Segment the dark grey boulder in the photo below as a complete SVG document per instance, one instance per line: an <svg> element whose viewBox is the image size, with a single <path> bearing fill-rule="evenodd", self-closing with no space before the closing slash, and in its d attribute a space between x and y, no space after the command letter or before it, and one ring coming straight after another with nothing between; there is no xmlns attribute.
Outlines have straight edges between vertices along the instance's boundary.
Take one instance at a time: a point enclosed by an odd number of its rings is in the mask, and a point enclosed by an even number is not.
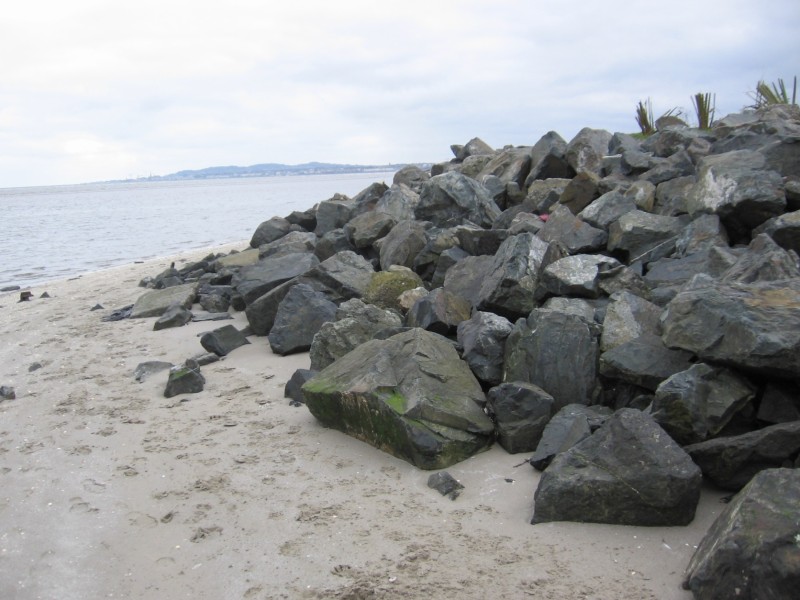
<svg viewBox="0 0 800 600"><path fill-rule="evenodd" d="M529 452L535 450L540 441L545 427L552 417L554 404L553 397L537 386L527 382L506 382L490 389L487 395L487 408L496 425L498 443L509 453Z"/></svg>
<svg viewBox="0 0 800 600"><path fill-rule="evenodd" d="M704 250L678 258L662 258L649 263L647 267L647 273L644 277L645 282L650 286L653 297L658 299L660 304L664 297L667 302L671 300L681 287L696 275L702 273L714 276L719 276L723 273L715 272L711 259L710 250Z"/></svg>
<svg viewBox="0 0 800 600"><path fill-rule="evenodd" d="M138 364L134 371L134 377L138 382L142 383L153 374L172 368L174 364L163 361L147 361Z"/></svg>
<svg viewBox="0 0 800 600"><path fill-rule="evenodd" d="M282 256L265 258L252 265L243 267L239 271L234 277L233 282L234 287L241 295L247 305L276 287L294 278L304 274L320 264L319 260L314 255L306 253L294 253Z"/></svg>
<svg viewBox="0 0 800 600"><path fill-rule="evenodd" d="M311 413L326 426L342 431L423 469L442 469L489 447L493 435L493 424L481 407L486 400L478 382L449 341L436 334L415 328L386 339L368 341L330 365L303 386L304 399Z"/></svg>
<svg viewBox="0 0 800 600"><path fill-rule="evenodd" d="M231 285L217 285L203 284L198 290L197 297L197 301L205 311L215 313L222 313L228 311L234 291Z"/></svg>
<svg viewBox="0 0 800 600"><path fill-rule="evenodd" d="M542 475L534 497L533 524L554 521L571 521L644 526L663 526L686 525L693 520L700 494L702 475L690 458L648 415L638 410L625 408L616 412L593 434L568 450L556 456Z"/></svg>
<svg viewBox="0 0 800 600"><path fill-rule="evenodd" d="M690 191L695 184L696 180L695 176L686 176L663 182L657 185L656 190L656 201L653 213L668 216L677 216L688 212L686 199Z"/></svg>
<svg viewBox="0 0 800 600"><path fill-rule="evenodd" d="M454 500L459 496L464 487L461 483L456 480L452 475L445 471L436 473L430 475L427 482L428 487L437 491L444 496Z"/></svg>
<svg viewBox="0 0 800 600"><path fill-rule="evenodd" d="M459 323L457 329L457 340L463 349L462 356L474 374L480 381L492 384L499 384L502 378L505 349L505 342L512 329L512 323L503 317L488 312L474 311L470 318Z"/></svg>
<svg viewBox="0 0 800 600"><path fill-rule="evenodd" d="M656 422L660 424L675 441L682 445L696 443L718 435L736 413L755 398L756 387L742 376L724 367L715 367L699 362L685 371L673 375L660 384L656 391L650 412Z"/></svg>
<svg viewBox="0 0 800 600"><path fill-rule="evenodd" d="M774 381L767 383L760 401L756 417L758 421L769 425L794 421L800 421L800 382Z"/></svg>
<svg viewBox="0 0 800 600"><path fill-rule="evenodd" d="M599 229L607 230L610 225L616 221L623 215L631 211L636 210L637 206L633 199L629 197L617 190L612 190L594 200L578 213L578 217L583 221L588 224Z"/></svg>
<svg viewBox="0 0 800 600"><path fill-rule="evenodd" d="M138 298L133 307L130 314L130 318L138 318L157 317L162 315L172 304L177 304L187 309L191 307L196 297L197 283L191 283L174 286L165 289L153 290L146 292Z"/></svg>
<svg viewBox="0 0 800 600"><path fill-rule="evenodd" d="M546 242L557 242L565 247L569 254L588 253L595 252L605 248L608 240L608 235L604 230L593 227L574 215L566 206L558 205L550 214L543 228L537 233L537 237Z"/></svg>
<svg viewBox="0 0 800 600"><path fill-rule="evenodd" d="M507 183L513 182L521 186L523 186L531 167L531 149L523 147L509 147L496 154L481 170L475 179L482 182L485 177L494 176L499 180L504 188Z"/></svg>
<svg viewBox="0 0 800 600"><path fill-rule="evenodd" d="M397 221L394 217L388 214L375 211L368 211L357 216L350 220L343 228L356 249L363 249L369 247L377 240L385 236L395 225Z"/></svg>
<svg viewBox="0 0 800 600"><path fill-rule="evenodd" d="M382 198L389 188L384 182L373 182L353 197L352 201L354 205L353 217L368 212L372 212L380 199Z"/></svg>
<svg viewBox="0 0 800 600"><path fill-rule="evenodd" d="M430 279L430 287L433 288L444 286L447 273L456 263L470 255L462 249L457 247L453 247L442 251L436 262L436 267Z"/></svg>
<svg viewBox="0 0 800 600"><path fill-rule="evenodd" d="M164 397L169 398L183 394L198 393L204 390L205 379L201 373L200 368L196 361L189 359L182 365L175 366L170 369L168 380L164 392Z"/></svg>
<svg viewBox="0 0 800 600"><path fill-rule="evenodd" d="M662 312L662 308L628 291L621 291L613 294L606 310L603 322L603 330L600 342L600 347L604 352L646 334L659 335L660 329L659 320Z"/></svg>
<svg viewBox="0 0 800 600"><path fill-rule="evenodd" d="M310 361L311 369L318 371L323 369L361 344L373 338L375 334L383 330L401 327L403 322L399 314L394 311L381 309L377 306L365 303L359 299L352 299L340 305L335 316L336 320L323 323L312 341L310 349Z"/></svg>
<svg viewBox="0 0 800 600"><path fill-rule="evenodd" d="M682 350L674 350L666 347L659 336L646 333L638 337L622 343L600 354L599 371L603 376L613 379L618 379L644 388L653 391L666 379L676 373L686 370L691 366L692 353Z"/></svg>
<svg viewBox="0 0 800 600"><path fill-rule="evenodd" d="M458 248L457 227L441 229L434 227L425 230L426 242L424 247L419 251L414 259L413 270L421 276L424 280L429 281L431 280L435 271L439 269L438 262L442 253L450 249L458 249L466 255L467 253ZM444 276L444 270L440 275Z"/></svg>
<svg viewBox="0 0 800 600"><path fill-rule="evenodd" d="M388 270L375 272L362 297L366 303L376 305L383 309L392 309L404 312L400 297L405 293L420 288L425 291L422 279L409 268L397 265L391 265Z"/></svg>
<svg viewBox="0 0 800 600"><path fill-rule="evenodd" d="M317 289L326 289L332 301L339 302L364 295L365 291L371 280L374 273L374 268L371 263L361 256L351 251L344 251L338 253L322 262L304 275L304 280Z"/></svg>
<svg viewBox="0 0 800 600"><path fill-rule="evenodd" d="M536 142L531 150L531 168L523 186L529 189L534 180L546 180L556 178L571 179L575 174L575 170L568 164L565 154L567 143L557 132L549 131Z"/></svg>
<svg viewBox="0 0 800 600"><path fill-rule="evenodd" d="M273 326L268 336L270 346L274 354L285 355L309 350L315 335L319 330L323 323L334 320L337 308L336 304L331 301L323 294L317 291L308 284L299 283L290 289L279 305Z"/></svg>
<svg viewBox="0 0 800 600"><path fill-rule="evenodd" d="M521 319L515 324L506 341L503 381L526 381L537 385L554 397L556 411L571 403L591 404L597 392L597 364L599 328L594 324L572 314L538 309L531 312L527 320Z"/></svg>
<svg viewBox="0 0 800 600"><path fill-rule="evenodd" d="M293 286L302 280L299 278L294 278L272 289L255 300L246 306L245 311L249 326L255 335L263 336L268 335L274 324L275 317L277 313L280 303Z"/></svg>
<svg viewBox="0 0 800 600"><path fill-rule="evenodd" d="M798 262L797 255L782 248L767 234L762 233L756 236L747 247L747 251L740 254L734 264L723 273L721 279L725 282L734 282L746 284L769 281L777 281L800 278L800 266Z"/></svg>
<svg viewBox="0 0 800 600"><path fill-rule="evenodd" d="M800 469L770 469L761 472L726 506L699 544L686 570L684 588L689 589L697 600L725 600L736 597L745 600L795 598L800 587L800 520L797 515L800 504Z"/></svg>
<svg viewBox="0 0 800 600"><path fill-rule="evenodd" d="M462 146L451 146L451 150L453 150L456 160L460 162L466 160L469 156L488 155L493 155L496 151L485 142L477 137L475 137Z"/></svg>
<svg viewBox="0 0 800 600"><path fill-rule="evenodd" d="M258 248L263 245L279 239L289 233L292 224L284 218L275 216L262 223L258 226L251 239L250 244L251 248Z"/></svg>
<svg viewBox="0 0 800 600"><path fill-rule="evenodd" d="M225 356L237 348L250 343L244 335L233 325L227 325L206 333L200 337L200 342L204 349L219 356Z"/></svg>
<svg viewBox="0 0 800 600"><path fill-rule="evenodd" d="M729 243L727 234L718 216L713 214L701 214L686 226L676 240L674 257L678 258L707 250L715 246L727 247Z"/></svg>
<svg viewBox="0 0 800 600"><path fill-rule="evenodd" d="M671 348L679 348L694 353L702 360L791 379L796 378L800 372L800 278L780 281L746 284L718 282L706 276L697 275L668 305L662 318L664 344Z"/></svg>
<svg viewBox="0 0 800 600"><path fill-rule="evenodd" d="M456 171L464 175L477 180L481 171L491 161L495 154L485 154L483 155L477 155L466 157L463 162L458 165L452 165L452 168L447 170ZM431 175L437 175L441 174L446 171L436 172L432 168ZM493 195L493 190L490 190L490 194Z"/></svg>
<svg viewBox="0 0 800 600"><path fill-rule="evenodd" d="M797 460L800 453L800 421L770 425L759 430L735 436L720 437L686 446L685 449L709 480L719 487L729 490L739 490L749 482L755 474L765 469L792 466Z"/></svg>
<svg viewBox="0 0 800 600"><path fill-rule="evenodd" d="M646 300L652 300L649 287L636 269L622 265L615 267L602 270L599 274L599 286L602 292L609 296L622 291L628 291Z"/></svg>
<svg viewBox="0 0 800 600"><path fill-rule="evenodd" d="M670 255L674 250L677 237L689 221L684 217L671 217L653 214L639 210L635 210L622 215L618 220L610 225L608 237L608 250L622 252L629 263L640 260L646 255L651 260ZM659 247L664 249L656 254L651 252Z"/></svg>
<svg viewBox="0 0 800 600"><path fill-rule="evenodd" d="M770 219L758 227L753 232L754 235L765 233L771 237L778 245L785 249L800 253L800 211L793 211Z"/></svg>
<svg viewBox="0 0 800 600"><path fill-rule="evenodd" d="M304 403L304 398L302 392L302 386L308 381L316 375L318 371L309 369L297 369L292 375L284 388L284 397L291 399L293 403Z"/></svg>
<svg viewBox="0 0 800 600"><path fill-rule="evenodd" d="M319 203L316 214L316 227L314 232L318 237L322 237L326 234L336 229L341 229L354 215L355 204L353 200L344 195L336 194L330 199Z"/></svg>
<svg viewBox="0 0 800 600"><path fill-rule="evenodd" d="M407 165L396 172L393 177L393 185L405 185L418 194L422 186L430 177L428 172L415 165Z"/></svg>
<svg viewBox="0 0 800 600"><path fill-rule="evenodd" d="M262 244L258 249L260 259L271 257L279 257L287 254L302 253L314 253L317 242L317 236L311 232L297 231L290 231L286 235L279 239L268 243Z"/></svg>
<svg viewBox="0 0 800 600"><path fill-rule="evenodd" d="M536 305L534 294L537 288L542 270L550 263L564 256L558 250L557 246L546 243L533 234L523 233L509 238L504 241L493 258L491 266L480 286L478 308L507 316L517 317L527 315Z"/></svg>
<svg viewBox="0 0 800 600"><path fill-rule="evenodd" d="M534 453L529 460L530 464L539 471L544 471L549 465L555 456L569 449L589 436L601 426L612 413L610 408L602 406L587 406L580 404L568 404L559 410L546 424Z"/></svg>
<svg viewBox="0 0 800 600"><path fill-rule="evenodd" d="M412 188L404 184L395 184L387 191L377 203L375 207L375 212L393 217L396 222L414 219L414 212L416 207L419 202L419 191L424 183L429 178L426 174L425 180L420 181L418 185Z"/></svg>
<svg viewBox="0 0 800 600"><path fill-rule="evenodd" d="M508 230L498 229L485 229L472 225L455 227L454 230L459 247L471 255L494 255L498 250L503 242L508 238L509 234Z"/></svg>
<svg viewBox="0 0 800 600"><path fill-rule="evenodd" d="M579 254L562 258L551 263L544 268L541 275L541 285L547 293L557 296L573 296L591 298L597 298L601 292L599 284L599 273L606 268L614 268L620 264L616 259L601 255L593 255Z"/></svg>
<svg viewBox="0 0 800 600"><path fill-rule="evenodd" d="M620 167L622 173L628 176L634 176L639 175L649 170L653 165L653 155L638 148L626 150L621 153L621 162Z"/></svg>
<svg viewBox="0 0 800 600"><path fill-rule="evenodd" d="M0 387L0 400L12 400L16 399L16 395L15 390L13 386L8 386L4 385Z"/></svg>
<svg viewBox="0 0 800 600"><path fill-rule="evenodd" d="M655 206L657 186L647 181L634 181L624 192L624 196L628 199L633 201L638 208L647 212L653 212ZM619 190L625 186L621 184L620 188L614 188Z"/></svg>
<svg viewBox="0 0 800 600"><path fill-rule="evenodd" d="M420 195L420 200L415 210L416 220L429 221L438 227L449 227L468 221L483 227L491 227L492 223L501 211L492 199L487 189L475 180L459 173L451 172L433 177L423 185Z"/></svg>
<svg viewBox="0 0 800 600"><path fill-rule="evenodd" d="M443 288L465 299L474 306L478 306L482 300L482 289L491 276L498 277L494 269L495 261L495 256L466 256L449 268L445 274Z"/></svg>
<svg viewBox="0 0 800 600"><path fill-rule="evenodd" d="M738 150L704 157L698 166L697 181L687 197L687 207L690 214L705 213L717 214L734 240L748 237L751 230L773 217L780 215L786 209L786 202L781 174L768 169L764 155L753 150Z"/></svg>
<svg viewBox="0 0 800 600"><path fill-rule="evenodd" d="M559 199L559 204L566 206L572 213L577 215L590 204L594 200L599 197L598 186L600 180L600 176L592 172L582 171L577 174L569 183L564 190Z"/></svg>
<svg viewBox="0 0 800 600"><path fill-rule="evenodd" d="M327 232L318 239L315 248L314 253L321 262L342 251L355 251L356 249L352 243L348 235L343 228L338 228Z"/></svg>
<svg viewBox="0 0 800 600"><path fill-rule="evenodd" d="M397 223L381 241L379 254L381 269L386 270L394 264L411 268L417 255L427 244L426 230L430 227L430 224L422 221L407 220Z"/></svg>
<svg viewBox="0 0 800 600"><path fill-rule="evenodd" d="M681 177L693 175L695 171L695 166L690 156L685 150L682 149L665 159L656 159L651 162L651 168L637 177L642 181L647 181L655 185L667 181Z"/></svg>
<svg viewBox="0 0 800 600"><path fill-rule="evenodd" d="M523 207L531 212L538 213L549 213L551 209L555 206L569 183L571 179L561 178L537 180L529 184L527 196L523 202Z"/></svg>
<svg viewBox="0 0 800 600"><path fill-rule="evenodd" d="M437 288L415 302L406 315L406 325L410 327L417 327L444 335L455 332L460 323L469 319L471 312L471 305L467 300L448 291L443 288Z"/></svg>
<svg viewBox="0 0 800 600"><path fill-rule="evenodd" d="M153 328L156 331L176 327L184 326L192 320L192 312L183 307L178 302L170 306L155 322Z"/></svg>
<svg viewBox="0 0 800 600"><path fill-rule="evenodd" d="M565 153L566 160L576 173L587 171L597 174L601 173L603 157L608 154L608 149L612 136L611 132L585 127L568 143Z"/></svg>
<svg viewBox="0 0 800 600"><path fill-rule="evenodd" d="M313 232L316 227L316 212L313 208L305 211L293 211L284 218L291 223L290 224L298 226L308 232Z"/></svg>

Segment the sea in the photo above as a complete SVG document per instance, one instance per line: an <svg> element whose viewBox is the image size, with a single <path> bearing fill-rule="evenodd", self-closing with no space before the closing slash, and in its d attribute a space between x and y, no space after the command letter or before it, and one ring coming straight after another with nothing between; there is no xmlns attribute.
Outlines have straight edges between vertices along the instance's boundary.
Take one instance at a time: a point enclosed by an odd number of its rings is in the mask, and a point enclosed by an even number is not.
<svg viewBox="0 0 800 600"><path fill-rule="evenodd" d="M391 183L394 172L368 172L364 173L190 180L118 182L0 189L0 289L12 286L28 287L54 280L76 277L82 274L143 260L249 239L260 223L274 216L286 216L295 211L304 211L338 193L352 197L374 182Z"/></svg>

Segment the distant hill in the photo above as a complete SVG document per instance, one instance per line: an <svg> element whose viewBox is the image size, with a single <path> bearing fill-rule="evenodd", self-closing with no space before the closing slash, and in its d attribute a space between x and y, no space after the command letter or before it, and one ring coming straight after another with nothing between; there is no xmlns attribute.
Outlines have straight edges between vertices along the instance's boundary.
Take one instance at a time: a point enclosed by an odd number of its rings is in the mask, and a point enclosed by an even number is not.
<svg viewBox="0 0 800 600"><path fill-rule="evenodd" d="M217 166L194 170L184 170L161 176L152 176L139 178L138 181L144 180L151 181L208 179L301 175L336 174L396 171L407 165L405 164L365 165L339 164L315 162L310 162L297 165L290 165L275 163L265 163L248 166ZM430 168L429 164L417 163L422 168Z"/></svg>

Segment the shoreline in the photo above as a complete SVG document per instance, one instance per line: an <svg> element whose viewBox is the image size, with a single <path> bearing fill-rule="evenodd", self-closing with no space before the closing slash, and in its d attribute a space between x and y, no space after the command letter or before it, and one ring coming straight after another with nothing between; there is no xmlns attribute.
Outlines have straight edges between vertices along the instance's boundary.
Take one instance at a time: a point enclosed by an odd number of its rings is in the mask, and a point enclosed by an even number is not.
<svg viewBox="0 0 800 600"><path fill-rule="evenodd" d="M142 277L156 274L173 262L199 259L211 252L243 245L237 242L110 268L39 285L32 301L19 303L14 292L0 294L0 384L15 386L17 399L0 402L0 583L10 599L57 598L360 598L377 589L384 598L415 597L465 598L508 597L686 600L692 596L679 585L695 547L723 507L724 492L704 488L695 520L688 526L651 528L573 523L529 524L539 474L525 462L527 454L510 455L497 445L447 470L466 487L455 502L426 487L428 473L352 438L319 425L305 407L290 407L282 388L297 368L308 368L308 354L273 356L266 339L255 337L221 361L201 368L208 382L202 393L164 399L165 372L138 383L132 376L137 364L151 359L177 363L202 351L197 336L221 324L191 323L181 328L152 331L153 318L103 323L99 318L133 301L146 290L136 286ZM247 323L243 313L235 313L232 323L241 329ZM99 302L105 310L90 311Z"/></svg>

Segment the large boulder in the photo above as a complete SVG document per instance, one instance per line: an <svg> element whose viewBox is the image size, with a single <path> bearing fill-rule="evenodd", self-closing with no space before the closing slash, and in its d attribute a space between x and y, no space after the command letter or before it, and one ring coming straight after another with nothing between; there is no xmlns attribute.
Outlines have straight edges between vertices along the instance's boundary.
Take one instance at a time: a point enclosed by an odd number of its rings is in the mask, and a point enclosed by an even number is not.
<svg viewBox="0 0 800 600"><path fill-rule="evenodd" d="M534 180L546 180L554 178L562 178L569 179L575 176L575 171L568 163L564 155L567 146L566 142L557 132L549 131L538 140L531 150L531 169L524 184L524 188L529 188Z"/></svg>
<svg viewBox="0 0 800 600"><path fill-rule="evenodd" d="M599 175L602 169L604 156L608 154L609 144L612 138L612 134L605 130L593 129L587 127L582 129L569 143L565 151L565 157L568 163L576 173L587 171Z"/></svg>
<svg viewBox="0 0 800 600"><path fill-rule="evenodd" d="M158 317L164 314L170 307L174 305L189 309L195 301L198 285L195 283L186 284L173 286L163 289L149 291L140 296L135 302L129 318L137 318Z"/></svg>
<svg viewBox="0 0 800 600"><path fill-rule="evenodd" d="M600 356L599 369L600 373L607 378L620 380L653 391L666 379L674 374L687 369L691 366L692 356L690 352L667 348L659 337L647 332L640 336L619 344L606 351Z"/></svg>
<svg viewBox="0 0 800 600"><path fill-rule="evenodd" d="M290 231L291 223L284 218L275 216L263 222L258 226L251 239L250 244L251 248L259 248L261 245L273 242L285 236Z"/></svg>
<svg viewBox="0 0 800 600"><path fill-rule="evenodd" d="M325 260L304 275L304 281L311 284L315 289L324 290L334 302L338 302L363 296L374 274L374 268L371 263L361 256L351 251L342 251Z"/></svg>
<svg viewBox="0 0 800 600"><path fill-rule="evenodd" d="M303 252L290 254L262 259L253 265L242 267L234 277L232 283L248 305L260 297L281 284L306 273L319 264L319 260L312 254Z"/></svg>
<svg viewBox="0 0 800 600"><path fill-rule="evenodd" d="M478 379L491 384L497 384L501 382L503 369L505 342L512 329L512 325L506 318L488 312L474 311L470 318L459 323L457 329L457 340L463 349L462 356Z"/></svg>
<svg viewBox="0 0 800 600"><path fill-rule="evenodd" d="M633 409L625 408L616 412L592 435L568 450L556 456L542 475L534 497L533 524L554 521L570 521L652 526L686 525L693 520L700 495L702 476L700 470L689 457L646 413Z"/></svg>
<svg viewBox="0 0 800 600"><path fill-rule="evenodd" d="M387 193L391 192L395 186L406 186L418 194L423 184L430 179L430 174L426 171L415 165L407 165L395 173L393 177L393 185Z"/></svg>
<svg viewBox="0 0 800 600"><path fill-rule="evenodd" d="M491 227L493 221L501 212L486 188L475 180L456 172L449 172L433 177L423 185L420 195L420 200L415 210L416 220L433 222L437 227L450 227L468 221L483 227Z"/></svg>
<svg viewBox="0 0 800 600"><path fill-rule="evenodd" d="M536 470L543 471L548 467L554 457L567 450L591 435L611 416L612 412L610 408L602 406L587 406L580 404L569 404L560 409L547 423L543 431L534 453L528 461Z"/></svg>
<svg viewBox="0 0 800 600"><path fill-rule="evenodd" d="M448 291L443 288L437 288L416 301L406 314L406 324L410 327L418 327L444 335L454 333L459 324L470 318L471 306L467 300Z"/></svg>
<svg viewBox="0 0 800 600"><path fill-rule="evenodd" d="M192 360L188 360L182 365L177 365L170 368L168 379L164 392L164 397L169 398L183 394L203 392L205 381L204 376L200 373L200 368L197 362Z"/></svg>
<svg viewBox="0 0 800 600"><path fill-rule="evenodd" d="M541 283L546 293L558 296L576 296L590 298L597 298L600 294L600 272L621 265L616 259L601 255L593 255L579 254L577 255L567 256L549 264L543 271L541 277Z"/></svg>
<svg viewBox="0 0 800 600"><path fill-rule="evenodd" d="M337 305L331 301L323 294L315 290L308 284L299 283L291 288L279 305L273 326L269 334L269 344L274 354L285 355L309 350L315 335L324 323L334 320L337 309Z"/></svg>
<svg viewBox="0 0 800 600"><path fill-rule="evenodd" d="M330 199L319 203L316 214L316 227L314 232L319 238L336 229L341 229L354 216L355 204L353 200L344 195L336 194Z"/></svg>
<svg viewBox="0 0 800 600"><path fill-rule="evenodd" d="M206 333L200 337L200 342L205 350L219 356L225 356L234 350L242 346L250 343L244 334L237 329L234 325L227 325Z"/></svg>
<svg viewBox="0 0 800 600"><path fill-rule="evenodd" d="M401 310L399 298L402 293L423 286L422 279L415 273L406 267L394 265L386 271L380 271L373 274L370 282L365 290L363 298L366 303L376 305L383 309L390 309Z"/></svg>
<svg viewBox="0 0 800 600"><path fill-rule="evenodd" d="M506 341L503 381L526 381L537 385L554 397L556 411L571 403L590 405L597 394L597 366L599 330L595 324L573 314L538 309L531 312L527 320L521 319L515 324Z"/></svg>
<svg viewBox="0 0 800 600"><path fill-rule="evenodd" d="M509 453L529 452L535 450L552 415L554 401L552 397L536 385L525 382L506 382L490 389L487 395L487 408L496 423L499 444Z"/></svg>
<svg viewBox="0 0 800 600"><path fill-rule="evenodd" d="M393 185L382 197L377 203L375 207L375 212L393 217L396 222L414 219L414 211L419 201L419 192L424 182L430 178L425 174L425 178L412 188L403 183ZM394 175L396 177L400 172Z"/></svg>
<svg viewBox="0 0 800 600"><path fill-rule="evenodd" d="M600 342L601 350L606 351L646 334L657 335L660 331L659 321L662 311L660 307L633 293L624 290L612 294L610 302L606 310L603 322L603 330Z"/></svg>
<svg viewBox="0 0 800 600"><path fill-rule="evenodd" d="M447 290L469 301L472 306L478 306L482 301L484 285L492 277L497 277L495 270L495 256L467 256L460 259L448 269L445 275L443 287Z"/></svg>
<svg viewBox="0 0 800 600"><path fill-rule="evenodd" d="M442 469L487 448L493 437L493 424L482 408L485 397L478 382L449 341L436 334L415 328L383 340L371 340L361 345L324 369L302 387L306 403L312 414L326 426L342 431L423 469Z"/></svg>
<svg viewBox="0 0 800 600"><path fill-rule="evenodd" d="M735 436L720 437L689 445L685 449L710 481L723 489L738 490L745 486L755 474L765 469L796 465L800 454L800 421L769 426L759 430Z"/></svg>
<svg viewBox="0 0 800 600"><path fill-rule="evenodd" d="M391 215L373 210L357 215L346 224L343 229L348 236L356 249L364 249L370 247L377 240L388 234L398 221Z"/></svg>
<svg viewBox="0 0 800 600"><path fill-rule="evenodd" d="M608 241L608 234L604 230L593 227L576 216L566 206L558 205L552 212L544 226L536 235L545 242L557 242L565 247L569 254L586 253L595 252L604 249Z"/></svg>
<svg viewBox="0 0 800 600"><path fill-rule="evenodd" d="M361 344L373 338L378 332L401 327L403 323L399 314L391 310L385 310L371 304L365 304L361 299L351 299L341 305L336 313L336 320L324 323L314 337L311 345L310 352L311 369L317 371L323 369Z"/></svg>
<svg viewBox="0 0 800 600"><path fill-rule="evenodd" d="M673 375L660 384L656 391L650 411L654 419L681 445L696 443L717 435L728 423L732 417L755 397L756 389L749 381L727 368L698 363L693 365L687 370Z"/></svg>
<svg viewBox="0 0 800 600"><path fill-rule="evenodd" d="M410 268L414 266L415 258L427 243L426 230L430 227L429 223L411 220L398 222L381 241L379 253L381 269L386 270L393 265L398 265Z"/></svg>
<svg viewBox="0 0 800 600"><path fill-rule="evenodd" d="M284 236L274 241L263 244L258 248L259 258L277 257L289 254L298 253L314 253L317 242L317 236L311 232L297 231L291 231Z"/></svg>
<svg viewBox="0 0 800 600"><path fill-rule="evenodd" d="M800 371L800 278L788 280L747 284L717 282L709 277L698 275L669 303L662 318L664 343L669 347L687 350L696 354L703 360L792 379L797 378Z"/></svg>
<svg viewBox="0 0 800 600"><path fill-rule="evenodd" d="M689 589L697 600L726 600L737 597L743 600L796 598L800 588L800 490L800 469L769 469L758 474L723 510L698 546L686 570L684 588Z"/></svg>
<svg viewBox="0 0 800 600"><path fill-rule="evenodd" d="M647 261L669 256L674 250L678 235L682 232L689 220L684 217L672 217L658 215L638 210L634 210L623 215L609 227L608 244L608 250L621 252L629 262L640 260L647 255Z"/></svg>

